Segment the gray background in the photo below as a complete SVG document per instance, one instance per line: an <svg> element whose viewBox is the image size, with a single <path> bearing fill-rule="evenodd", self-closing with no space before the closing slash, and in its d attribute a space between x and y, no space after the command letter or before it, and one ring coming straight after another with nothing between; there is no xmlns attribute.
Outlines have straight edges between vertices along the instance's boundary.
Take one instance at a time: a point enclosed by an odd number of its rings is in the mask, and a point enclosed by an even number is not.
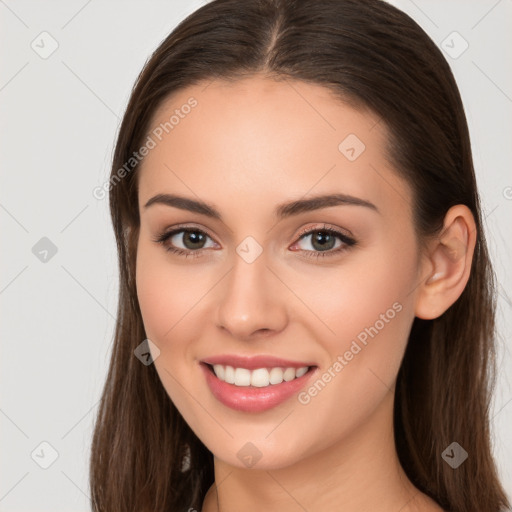
<svg viewBox="0 0 512 512"><path fill-rule="evenodd" d="M0 511L90 511L87 470L92 426L112 344L117 295L117 273L115 247L106 201L94 199L92 191L107 179L115 135L133 82L151 52L181 19L204 3L200 1L143 2L83 0L41 2L0 0L0 100L1 160L0 219L2 237L0 303L2 309L0 373L1 383L0 419L2 451L0 462ZM494 449L505 489L512 497L512 360L510 341L512 331L511 256L510 230L512 207L512 177L510 171L512 139L512 0L446 1L396 0L391 2L412 16L444 50L459 83L469 122L479 185L485 212L488 239L499 282L499 379L493 410ZM55 52L47 57L52 44L59 44Z"/></svg>

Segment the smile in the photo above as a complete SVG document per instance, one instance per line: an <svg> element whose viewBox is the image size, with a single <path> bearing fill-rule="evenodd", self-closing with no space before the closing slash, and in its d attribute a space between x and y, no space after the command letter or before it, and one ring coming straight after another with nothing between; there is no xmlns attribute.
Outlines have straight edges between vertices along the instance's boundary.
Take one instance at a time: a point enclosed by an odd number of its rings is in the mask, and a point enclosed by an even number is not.
<svg viewBox="0 0 512 512"><path fill-rule="evenodd" d="M262 412L273 408L283 403L303 389L312 376L317 373L318 367L313 365L292 367L288 366L273 366L249 369L241 366L236 367L219 363L211 364L202 361L200 365L211 393L220 403L234 410L245 412Z"/></svg>

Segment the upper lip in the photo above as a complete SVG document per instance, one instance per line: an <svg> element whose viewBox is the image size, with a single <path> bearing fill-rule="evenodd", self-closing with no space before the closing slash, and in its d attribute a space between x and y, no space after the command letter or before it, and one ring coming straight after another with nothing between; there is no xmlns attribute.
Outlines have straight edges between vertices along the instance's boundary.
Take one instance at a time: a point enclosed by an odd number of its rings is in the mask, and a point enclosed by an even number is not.
<svg viewBox="0 0 512 512"><path fill-rule="evenodd" d="M297 368L315 366L312 362L293 361L268 355L247 356L233 355L227 355L219 355L206 358L201 360L201 362L212 365L218 364L227 366L231 366L235 368L243 368L251 370L260 368L279 367L290 367Z"/></svg>

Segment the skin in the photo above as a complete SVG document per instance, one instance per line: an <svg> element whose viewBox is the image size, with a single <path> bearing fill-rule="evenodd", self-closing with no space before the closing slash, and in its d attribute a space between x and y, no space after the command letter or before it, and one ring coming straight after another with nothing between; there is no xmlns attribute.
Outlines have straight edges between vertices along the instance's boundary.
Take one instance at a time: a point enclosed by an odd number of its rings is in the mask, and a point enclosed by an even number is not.
<svg viewBox="0 0 512 512"><path fill-rule="evenodd" d="M371 511L441 511L437 504L413 486L399 464L393 438L392 416L395 382L414 317L436 318L460 297L468 278L475 242L475 224L469 208L459 204L447 211L443 233L420 248L412 223L412 195L409 186L397 174L385 157L386 127L373 113L356 109L336 99L322 86L298 82L274 81L259 74L231 83L217 80L184 89L168 99L152 120L152 128L164 122L193 95L199 104L145 156L139 177L139 208L141 220L136 267L137 291L147 336L161 351L154 363L165 390L194 432L214 455L215 480L204 501L202 511L316 510ZM357 335L373 324L397 302L402 308L321 391L304 405L295 396L273 409L258 413L236 412L217 401L208 388L198 361L212 355L231 353L246 355L266 354L301 361L315 361L319 377L348 349ZM336 192L371 201L379 211L356 205L331 206L278 220L273 210L283 202ZM197 259L173 254L153 239L178 224L195 227L208 235ZM354 237L358 244L330 257L308 258L307 253L322 253L310 235L299 240L301 229L323 230L324 224ZM162 204L144 205L156 194L172 193L209 202L223 215L221 220ZM348 134L356 134L367 148L352 162L337 148ZM262 250L260 257L248 264L235 250L248 235L256 239ZM261 452L261 459L250 469L236 455L248 441ZM193 252L199 250L181 232L166 243ZM342 241L328 247L332 254Z"/></svg>

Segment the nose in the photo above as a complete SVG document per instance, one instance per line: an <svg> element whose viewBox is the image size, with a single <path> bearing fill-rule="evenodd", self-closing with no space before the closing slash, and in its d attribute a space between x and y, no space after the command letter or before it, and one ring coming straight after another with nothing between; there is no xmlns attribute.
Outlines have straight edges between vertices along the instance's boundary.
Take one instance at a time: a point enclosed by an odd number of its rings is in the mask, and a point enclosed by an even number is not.
<svg viewBox="0 0 512 512"><path fill-rule="evenodd" d="M272 335L283 330L287 323L286 303L290 302L289 292L270 267L264 252L254 261L249 263L235 253L233 266L224 279L220 289L220 298L217 309L217 326L227 332L235 339L247 341Z"/></svg>

